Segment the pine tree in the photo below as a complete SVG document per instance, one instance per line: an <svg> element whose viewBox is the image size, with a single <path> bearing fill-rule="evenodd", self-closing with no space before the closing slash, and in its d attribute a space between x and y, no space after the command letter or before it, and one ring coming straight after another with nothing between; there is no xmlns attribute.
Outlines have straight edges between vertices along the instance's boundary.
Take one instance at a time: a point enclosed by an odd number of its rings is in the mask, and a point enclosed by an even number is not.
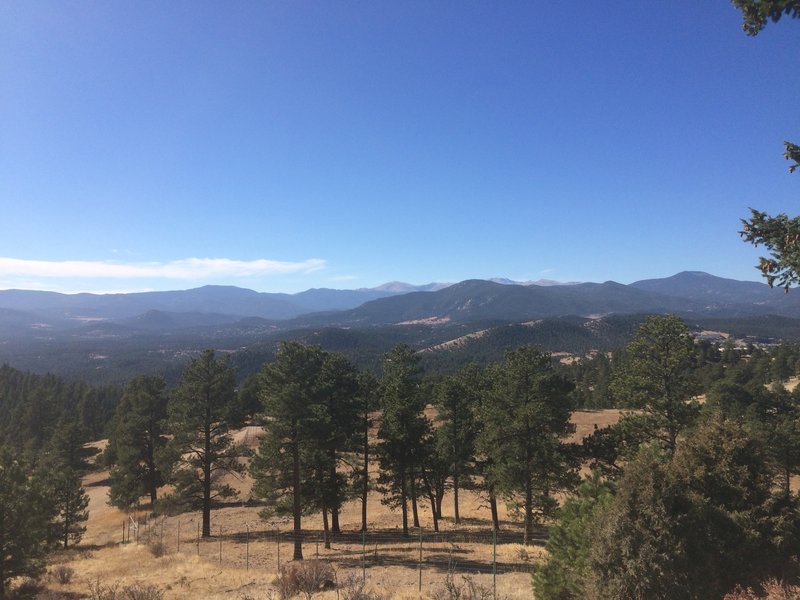
<svg viewBox="0 0 800 600"><path fill-rule="evenodd" d="M425 449L424 441L430 434L430 423L423 413L425 403L419 389L421 373L418 358L410 347L401 344L387 354L384 361L384 372L380 384L380 395L382 412L378 434L377 452L381 468L379 479L385 493L382 502L401 507L403 535L408 535L408 501L411 500L413 513L416 517L416 483L421 471ZM418 526L417 518L414 525Z"/></svg>
<svg viewBox="0 0 800 600"><path fill-rule="evenodd" d="M226 360L216 358L213 350L205 350L200 356L192 360L183 373L179 384L168 406L168 430L174 436L165 450L163 463L169 475L168 480L176 488L170 500L200 507L202 514L202 537L211 537L210 513L213 500L220 498L230 498L236 496L235 490L230 486L219 481L219 477L226 473L242 474L245 468L238 459L244 454L244 449L235 445L230 434L231 427L238 424L228 421L229 407L235 397L235 383L233 371Z"/></svg>
<svg viewBox="0 0 800 600"><path fill-rule="evenodd" d="M580 485L575 496L568 499L558 511L558 521L550 530L546 546L547 557L544 563L534 571L533 579L535 596L538 600L582 600L586 597L584 585L588 572L588 562L593 524L598 513L606 509L613 497L613 489L610 484L602 480L599 472L595 471Z"/></svg>
<svg viewBox="0 0 800 600"><path fill-rule="evenodd" d="M29 468L7 447L0 446L0 600L7 598L7 585L12 578L26 576L35 577L44 570L50 520L52 515L45 487L40 479L29 476Z"/></svg>
<svg viewBox="0 0 800 600"><path fill-rule="evenodd" d="M325 465L327 469L321 489L325 492L322 499L323 520L327 521L326 510L331 512L331 529L333 533L340 533L339 511L346 497L347 482L345 476L337 469L343 462L344 455L358 449L359 445L358 433L360 422L360 411L359 384L357 371L341 353L326 353L320 382L328 416L328 425L320 433L317 446L326 453Z"/></svg>
<svg viewBox="0 0 800 600"><path fill-rule="evenodd" d="M637 423L647 439L658 441L670 454L674 454L679 433L693 422L699 413L699 404L693 399L699 389L694 373L696 362L696 348L688 328L681 319L672 315L648 317L639 327L632 341L625 348L625 360L615 374L612 384L615 397L627 406L639 410L638 414L628 414L625 419Z"/></svg>
<svg viewBox="0 0 800 600"><path fill-rule="evenodd" d="M255 480L253 492L267 502L261 514L264 519L276 514L291 514L293 518L294 540L293 560L302 560L302 515L321 506L323 499L330 490L320 489L320 479L324 482L329 472L327 461L331 455L319 443L320 436L331 423L322 376L326 357L320 347L307 345L297 342L283 342L273 363L264 365L261 374L263 412L265 431L259 442L259 448L250 465L250 471Z"/></svg>
<svg viewBox="0 0 800 600"><path fill-rule="evenodd" d="M84 523L88 521L89 515L88 510L89 498L82 486L81 477L77 472L69 468L60 468L56 466L45 471L49 499L55 514L50 526L50 540L59 543L66 549L71 544L77 544L82 538L86 530Z"/></svg>
<svg viewBox="0 0 800 600"><path fill-rule="evenodd" d="M528 346L507 352L503 365L494 371L493 389L480 409L482 425L478 447L490 460L490 477L497 489L523 511L525 524L524 543L529 543L532 537L535 520L553 516L557 507L555 493L573 488L577 478L577 463L575 450L563 440L575 430L570 421L572 405L569 395L573 385L555 373L549 355Z"/></svg>
<svg viewBox="0 0 800 600"><path fill-rule="evenodd" d="M446 465L452 478L455 523L460 523L459 502L459 492L463 485L470 483L472 474L478 425L475 417L477 409L486 391L485 381L478 367L472 363L456 374L445 377L436 387L435 402L438 414L439 427L435 431L436 451Z"/></svg>
<svg viewBox="0 0 800 600"><path fill-rule="evenodd" d="M145 375L133 378L128 384L115 414L115 426L109 442L113 449L116 464L111 471L110 499L112 504L121 508L129 508L137 503L143 495L150 495L151 508L155 508L158 487L164 483L157 459L168 441L163 427L167 416L167 400L166 383L162 377Z"/></svg>

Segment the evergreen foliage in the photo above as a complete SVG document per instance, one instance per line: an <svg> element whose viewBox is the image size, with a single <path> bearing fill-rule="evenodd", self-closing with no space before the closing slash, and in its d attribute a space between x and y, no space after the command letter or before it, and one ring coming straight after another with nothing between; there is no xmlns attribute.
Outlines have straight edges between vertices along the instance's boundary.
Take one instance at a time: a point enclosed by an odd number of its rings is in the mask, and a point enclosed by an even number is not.
<svg viewBox="0 0 800 600"><path fill-rule="evenodd" d="M86 433L87 439L99 439L110 419L120 395L119 389L107 387L100 388L77 382L70 382L53 375L39 375L21 371L3 364L0 368L0 438L33 457L48 445L60 422L77 421Z"/></svg>
<svg viewBox="0 0 800 600"><path fill-rule="evenodd" d="M640 412L627 415L624 420L637 425L648 439L657 440L671 455L676 449L678 435L682 429L691 424L699 412L699 405L692 399L700 390L694 373L697 357L697 350L688 328L677 316L650 316L640 325L634 338L625 348L625 359L615 373L612 385L615 397Z"/></svg>
<svg viewBox="0 0 800 600"><path fill-rule="evenodd" d="M245 470L239 460L244 450L234 444L230 432L232 427L239 425L228 420L229 408L235 397L235 383L233 371L225 359L217 358L213 350L206 350L198 357L193 359L184 371L179 384L168 405L168 429L173 435L162 456L163 471L174 488L174 493L163 500L180 505L199 507L202 513L202 537L211 537L210 513L212 502L219 498L230 498L236 495L235 489L219 481L219 476L226 473L240 474Z"/></svg>
<svg viewBox="0 0 800 600"><path fill-rule="evenodd" d="M111 470L110 500L113 505L127 509L137 504L142 496L149 495L151 506L155 510L158 488L165 482L158 461L168 440L164 428L167 415L167 397L166 383L161 376L142 375L132 379L128 384L115 414L115 423L109 443L115 464Z"/></svg>
<svg viewBox="0 0 800 600"><path fill-rule="evenodd" d="M455 524L460 523L459 502L459 490L471 484L474 468L476 439L478 431L477 410L487 391L487 385L482 372L474 363L455 374L444 377L435 388L435 403L438 413L437 421L439 425L435 432L436 454L445 465L445 473L452 478Z"/></svg>
<svg viewBox="0 0 800 600"><path fill-rule="evenodd" d="M265 434L260 438L259 450L251 463L250 470L255 479L254 493L267 501L261 516L266 518L275 514L292 514L294 522L295 539L294 558L302 560L302 515L318 509L322 512L324 527L328 531L328 514L332 516L334 533L339 531L338 512L347 495L347 483L343 474L337 470L344 453L356 450L360 444L359 432L363 418L356 371L342 355L325 353L320 347L296 342L286 342L281 345L274 363L264 365L260 378Z"/></svg>
<svg viewBox="0 0 800 600"><path fill-rule="evenodd" d="M86 530L84 523L88 521L89 515L88 509L89 498L82 486L80 474L69 467L56 467L45 470L44 478L48 494L47 502L55 513L50 525L49 540L55 543L59 543L65 550L71 544L77 544L82 538Z"/></svg>
<svg viewBox="0 0 800 600"><path fill-rule="evenodd" d="M584 583L588 573L588 557L591 546L591 538L594 520L598 512L606 510L613 496L613 488L609 483L603 480L598 472L593 472L577 489L575 496L569 498L559 510L557 523L550 529L546 548L548 552L546 560L534 571L533 580L535 596L538 600L582 600L585 596Z"/></svg>
<svg viewBox="0 0 800 600"><path fill-rule="evenodd" d="M412 510L416 515L416 483L422 472L426 449L426 440L431 434L431 424L424 414L425 402L424 396L420 393L421 373L418 356L407 345L399 345L386 355L384 362L384 372L380 384L380 404L382 411L378 435L377 455L380 463L380 473L378 481L384 494L382 502L401 509L403 534L408 536L408 500L412 502Z"/></svg>
<svg viewBox="0 0 800 600"><path fill-rule="evenodd" d="M492 386L487 398L480 407L481 431L478 438L478 448L490 461L490 478L498 490L517 506L521 507L525 523L524 543L528 543L532 536L535 522L554 516L557 505L554 494L573 488L577 478L577 456L575 450L563 440L575 430L569 419L573 409L570 397L572 384L554 372L549 355L530 347L524 347L507 353L504 363L491 371Z"/></svg>
<svg viewBox="0 0 800 600"><path fill-rule="evenodd" d="M0 445L0 600L7 598L7 586L10 580L16 577L27 576L34 577L43 572L48 542L50 519L52 515L47 490L41 479L31 475L32 469L27 465L8 447Z"/></svg>

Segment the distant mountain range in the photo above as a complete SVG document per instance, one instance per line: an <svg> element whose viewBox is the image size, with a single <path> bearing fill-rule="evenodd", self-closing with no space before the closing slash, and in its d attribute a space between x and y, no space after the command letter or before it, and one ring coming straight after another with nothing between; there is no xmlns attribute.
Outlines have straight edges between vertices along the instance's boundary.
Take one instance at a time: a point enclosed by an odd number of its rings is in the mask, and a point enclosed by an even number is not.
<svg viewBox="0 0 800 600"><path fill-rule="evenodd" d="M232 354L241 377L253 372L273 355L278 341L296 338L342 352L362 366L377 367L384 353L397 343L406 343L423 352L427 366L444 371L473 360L498 360L506 349L528 343L556 352L583 354L593 350L605 351L622 346L645 314L675 313L682 317L696 330L711 329L758 341L783 340L800 341L800 291L785 293L760 283L725 279L699 272L684 272L667 278L638 281L632 284L529 282L470 280L451 285L440 283L416 286L394 282L372 289L348 290L314 289L297 294L268 294L235 287L209 286L185 291L103 295L81 294L74 295L18 290L0 291L0 362L38 372L52 372L96 382L119 382L138 372L162 372L175 381L188 356L210 346Z"/></svg>
<svg viewBox="0 0 800 600"><path fill-rule="evenodd" d="M800 293L785 293L761 283L726 279L700 272L683 272L667 278L644 280L627 285L612 282L598 283L516 282L505 279L464 281L456 284L436 283L418 286L397 282L388 283L376 288L351 290L312 289L296 294L261 293L231 286L208 286L182 291L97 295L15 290L0 291L0 336L62 332L115 325L117 335L139 331L166 333L191 328L227 326L252 317L270 322L273 327L362 326L461 323L485 320L512 322L567 316L593 317L612 314L671 313L720 317L771 315L800 318Z"/></svg>

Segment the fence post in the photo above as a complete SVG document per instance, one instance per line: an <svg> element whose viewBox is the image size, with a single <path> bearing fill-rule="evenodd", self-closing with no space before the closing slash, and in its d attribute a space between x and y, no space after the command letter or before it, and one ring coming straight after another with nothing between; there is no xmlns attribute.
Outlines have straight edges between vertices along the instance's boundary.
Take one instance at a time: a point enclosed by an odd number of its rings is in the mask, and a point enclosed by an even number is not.
<svg viewBox="0 0 800 600"><path fill-rule="evenodd" d="M250 523L246 524L246 571L249 571L249 543L250 531L249 524Z"/></svg>
<svg viewBox="0 0 800 600"><path fill-rule="evenodd" d="M280 531L276 531L277 547L277 573L280 574L280 563L281 565L280 558Z"/></svg>
<svg viewBox="0 0 800 600"><path fill-rule="evenodd" d="M200 522L198 519L197 526L197 539L196 537L197 554L199 557L200 553Z"/></svg>
<svg viewBox="0 0 800 600"><path fill-rule="evenodd" d="M125 530L126 522L127 521L123 520L122 535L122 544L125 544Z"/></svg>
<svg viewBox="0 0 800 600"><path fill-rule="evenodd" d="M180 518L177 523L177 548L176 553L180 553Z"/></svg>

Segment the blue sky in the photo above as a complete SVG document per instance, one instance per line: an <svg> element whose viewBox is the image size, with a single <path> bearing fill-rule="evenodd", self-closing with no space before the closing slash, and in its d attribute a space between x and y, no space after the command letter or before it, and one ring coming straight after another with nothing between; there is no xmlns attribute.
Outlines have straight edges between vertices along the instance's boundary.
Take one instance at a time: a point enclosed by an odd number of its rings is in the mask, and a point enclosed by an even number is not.
<svg viewBox="0 0 800 600"><path fill-rule="evenodd" d="M623 282L693 270L758 281L757 251L736 235L748 207L797 214L800 175L788 175L782 141L800 139L799 21L783 20L750 39L741 30L741 15L725 0L618 1L593 3L455 1L451 2L199 2L37 1L0 3L0 288L48 289L65 292L182 289L208 284L240 285L262 291L295 292L312 287L367 288L392 280L420 283L494 277Z"/></svg>

